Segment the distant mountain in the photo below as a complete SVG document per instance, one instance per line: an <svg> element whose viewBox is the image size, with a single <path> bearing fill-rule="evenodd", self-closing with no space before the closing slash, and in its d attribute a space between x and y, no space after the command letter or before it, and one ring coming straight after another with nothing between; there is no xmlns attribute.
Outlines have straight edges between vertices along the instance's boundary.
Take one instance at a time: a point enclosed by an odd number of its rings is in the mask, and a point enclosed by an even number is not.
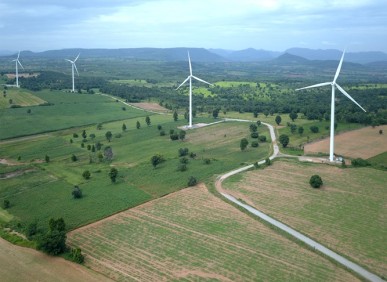
<svg viewBox="0 0 387 282"><path fill-rule="evenodd" d="M70 59L75 57L80 53L82 58L94 58L98 57L117 58L126 58L157 61L187 61L188 59L187 54L188 50L192 59L198 62L221 62L226 61L226 59L203 48L136 48L114 49L76 49L51 50L37 53L26 51L21 52L21 57L34 57L64 59Z"/></svg>
<svg viewBox="0 0 387 282"><path fill-rule="evenodd" d="M221 56L222 56L228 60L232 61L245 62L250 62L265 61L270 60L277 57L282 53L278 52L263 50L262 49L258 50L253 48L249 48L247 49L235 51L220 49L209 49L209 52L210 51Z"/></svg>
<svg viewBox="0 0 387 282"><path fill-rule="evenodd" d="M6 56L16 53L14 51L6 50L0 50L0 56Z"/></svg>
<svg viewBox="0 0 387 282"><path fill-rule="evenodd" d="M305 58L311 60L340 60L341 54L342 56L342 51L334 49L318 49L296 48L290 48L284 52L294 55ZM364 64L377 61L387 61L387 54L382 52L360 52L352 53L354 52L349 52L345 54L345 61Z"/></svg>
<svg viewBox="0 0 387 282"><path fill-rule="evenodd" d="M301 64L303 65L311 63L310 62L310 60L304 58L299 56L294 55L287 53L285 53L270 61L271 64L287 65L294 64L292 65Z"/></svg>

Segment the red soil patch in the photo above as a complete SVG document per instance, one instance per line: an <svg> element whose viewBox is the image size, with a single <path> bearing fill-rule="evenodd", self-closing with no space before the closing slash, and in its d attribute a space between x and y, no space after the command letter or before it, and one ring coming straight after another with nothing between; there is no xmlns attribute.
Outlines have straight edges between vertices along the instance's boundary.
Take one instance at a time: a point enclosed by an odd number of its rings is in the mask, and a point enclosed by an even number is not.
<svg viewBox="0 0 387 282"><path fill-rule="evenodd" d="M374 128L368 127L343 133L335 136L335 154L353 158L360 158L367 159L387 151L387 124L382 126L378 126ZM326 138L326 139L305 145L304 150L305 154L316 153L329 153L329 142L330 138ZM383 130L383 134L379 134L379 130Z"/></svg>

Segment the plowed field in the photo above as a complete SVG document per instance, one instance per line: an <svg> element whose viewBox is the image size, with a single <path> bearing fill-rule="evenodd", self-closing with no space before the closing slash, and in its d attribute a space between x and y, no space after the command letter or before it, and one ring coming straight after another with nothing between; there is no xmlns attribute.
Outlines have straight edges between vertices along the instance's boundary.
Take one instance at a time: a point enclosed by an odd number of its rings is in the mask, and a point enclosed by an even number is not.
<svg viewBox="0 0 387 282"><path fill-rule="evenodd" d="M161 281L182 280L187 281L210 280L233 281L309 281L355 281L356 277L310 250L306 250L292 241L278 234L263 224L210 194L204 186L188 188L118 214L94 224L89 225L69 233L69 244L81 247L86 256L85 265L116 280L124 281Z"/></svg>

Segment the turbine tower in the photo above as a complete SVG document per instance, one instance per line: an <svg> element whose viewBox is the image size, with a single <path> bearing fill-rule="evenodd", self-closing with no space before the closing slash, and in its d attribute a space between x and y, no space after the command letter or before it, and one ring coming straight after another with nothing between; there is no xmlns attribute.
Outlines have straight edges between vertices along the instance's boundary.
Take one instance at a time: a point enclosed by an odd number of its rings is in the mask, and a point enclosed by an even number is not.
<svg viewBox="0 0 387 282"><path fill-rule="evenodd" d="M331 85L332 92L331 93L331 115L330 122L331 120L330 129L330 150L329 159L332 163L334 160L334 130L335 108L335 88L336 88L344 95L348 98L365 112L367 111L351 97L341 86L336 83L336 81L339 75L341 68L345 52L345 50L344 50L337 69L334 78L332 82L326 82L313 85L297 89L295 90L297 91L312 88L324 86Z"/></svg>
<svg viewBox="0 0 387 282"><path fill-rule="evenodd" d="M190 75L182 82L176 90L177 90L189 80L189 123L188 128L192 128L192 78L193 78L201 82L205 83L209 85L214 85L201 79L197 77L192 74L192 69L190 57L189 53L188 51L188 55L189 65Z"/></svg>
<svg viewBox="0 0 387 282"><path fill-rule="evenodd" d="M66 60L72 64L72 92L75 92L75 88L74 75L74 68L75 70L76 71L78 76L79 76L79 74L75 63L77 60L80 54L78 54L78 55L75 59L74 61L67 59Z"/></svg>
<svg viewBox="0 0 387 282"><path fill-rule="evenodd" d="M20 50L17 57L15 60L11 60L14 61L15 61L16 73L16 87L20 88L18 87L20 87L19 84L18 78L19 74L18 73L18 65L20 65L24 70L24 67L22 65L19 60L20 52Z"/></svg>

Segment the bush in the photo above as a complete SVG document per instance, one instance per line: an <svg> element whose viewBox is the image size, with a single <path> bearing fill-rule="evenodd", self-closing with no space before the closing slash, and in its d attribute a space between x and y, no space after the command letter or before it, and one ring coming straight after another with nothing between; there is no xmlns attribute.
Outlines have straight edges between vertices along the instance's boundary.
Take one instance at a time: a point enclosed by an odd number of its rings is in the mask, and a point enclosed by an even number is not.
<svg viewBox="0 0 387 282"><path fill-rule="evenodd" d="M26 229L26 236L28 239L32 239L34 235L35 236L37 234L38 230L37 226L37 222L35 222L28 224L28 225Z"/></svg>
<svg viewBox="0 0 387 282"><path fill-rule="evenodd" d="M279 142L282 144L283 148L286 148L289 143L289 139L288 135L284 134L281 134L279 137Z"/></svg>
<svg viewBox="0 0 387 282"><path fill-rule="evenodd" d="M196 153L192 152L189 154L190 158L195 159L196 157Z"/></svg>
<svg viewBox="0 0 387 282"><path fill-rule="evenodd" d="M310 129L312 133L318 133L319 131L319 127L315 126L311 126Z"/></svg>
<svg viewBox="0 0 387 282"><path fill-rule="evenodd" d="M189 151L189 149L187 148L179 148L178 152L178 156L180 157L188 155Z"/></svg>
<svg viewBox="0 0 387 282"><path fill-rule="evenodd" d="M87 180L91 178L90 177L91 175L89 170L85 170L82 174L83 178Z"/></svg>
<svg viewBox="0 0 387 282"><path fill-rule="evenodd" d="M71 160L74 162L78 160L76 156L73 154L72 153Z"/></svg>
<svg viewBox="0 0 387 282"><path fill-rule="evenodd" d="M164 130L160 130L160 136L165 136L166 134Z"/></svg>
<svg viewBox="0 0 387 282"><path fill-rule="evenodd" d="M252 141L251 143L251 147L258 147L259 145L258 141Z"/></svg>
<svg viewBox="0 0 387 282"><path fill-rule="evenodd" d="M182 172L187 170L187 165L184 163L180 163L178 166L177 170Z"/></svg>
<svg viewBox="0 0 387 282"><path fill-rule="evenodd" d="M271 164L271 160L268 158L265 159L265 164L268 166L272 165Z"/></svg>
<svg viewBox="0 0 387 282"><path fill-rule="evenodd" d="M82 198L83 194L82 196L82 192L80 188L76 185L73 190L72 193L74 199L78 199Z"/></svg>
<svg viewBox="0 0 387 282"><path fill-rule="evenodd" d="M351 162L354 167L363 167L370 166L370 163L368 161L361 158L355 158L357 159L353 159Z"/></svg>
<svg viewBox="0 0 387 282"><path fill-rule="evenodd" d="M205 165L206 163L207 165L211 163L211 160L208 158L206 158L203 160Z"/></svg>
<svg viewBox="0 0 387 282"><path fill-rule="evenodd" d="M258 138L259 136L258 132L252 132L251 134L251 138Z"/></svg>
<svg viewBox="0 0 387 282"><path fill-rule="evenodd" d="M263 135L260 135L259 137L259 141L264 142L268 141L267 140L267 137Z"/></svg>
<svg viewBox="0 0 387 282"><path fill-rule="evenodd" d="M310 182L310 185L314 188L318 188L322 186L323 184L323 182L320 176L318 175L313 175L310 179L309 184Z"/></svg>
<svg viewBox="0 0 387 282"><path fill-rule="evenodd" d="M73 133L73 138L78 138L78 134L77 133Z"/></svg>
<svg viewBox="0 0 387 282"><path fill-rule="evenodd" d="M6 199L3 201L3 207L4 209L8 209L10 206L10 201Z"/></svg>
<svg viewBox="0 0 387 282"><path fill-rule="evenodd" d="M190 177L188 181L188 184L187 184L189 187L194 186L197 184L197 179L195 177L191 176Z"/></svg>
<svg viewBox="0 0 387 282"><path fill-rule="evenodd" d="M81 264L84 262L84 254L83 256L82 252L80 248L73 248L71 249L71 253L70 257L71 261Z"/></svg>
<svg viewBox="0 0 387 282"><path fill-rule="evenodd" d="M170 135L170 139L173 141L178 140L179 139L179 135L176 133L174 133Z"/></svg>

